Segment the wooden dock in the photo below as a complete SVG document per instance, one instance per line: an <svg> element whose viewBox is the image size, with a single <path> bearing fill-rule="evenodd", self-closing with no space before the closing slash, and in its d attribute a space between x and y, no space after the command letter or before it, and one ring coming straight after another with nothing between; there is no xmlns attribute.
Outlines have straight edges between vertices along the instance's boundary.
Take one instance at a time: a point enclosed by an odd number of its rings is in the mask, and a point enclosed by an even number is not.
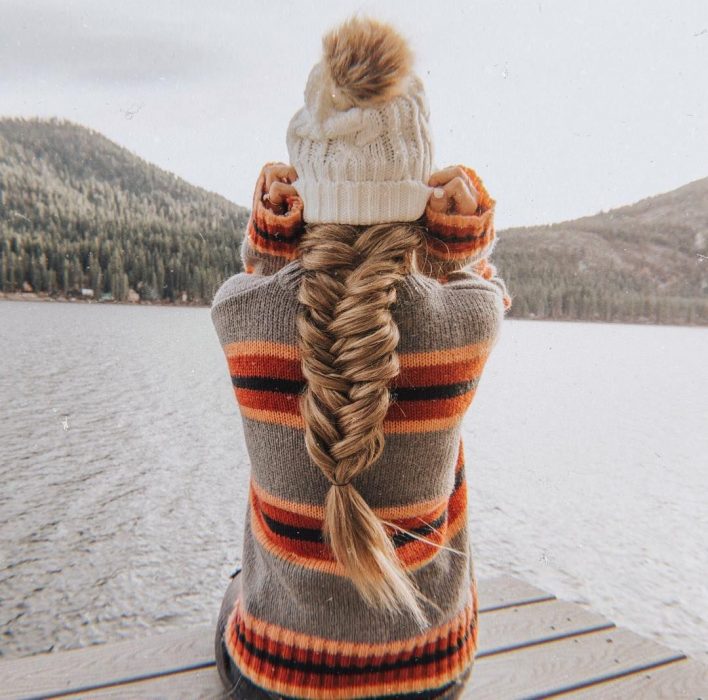
<svg viewBox="0 0 708 700"><path fill-rule="evenodd" d="M479 648L473 673L464 697L475 700L538 699L544 698L625 699L708 700L708 667L680 653L619 627L607 619L576 604L564 601L517 578L501 576L479 580L480 619ZM131 698L174 698L219 700L224 697L213 657L213 627L209 625L145 638L0 662L0 700L39 698Z"/></svg>

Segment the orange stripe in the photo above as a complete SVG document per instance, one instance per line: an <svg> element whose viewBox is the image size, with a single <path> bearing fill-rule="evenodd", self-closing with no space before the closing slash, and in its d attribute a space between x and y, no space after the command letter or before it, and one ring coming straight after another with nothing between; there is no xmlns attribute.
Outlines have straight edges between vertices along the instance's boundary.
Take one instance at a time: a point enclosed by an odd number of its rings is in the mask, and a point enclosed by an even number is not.
<svg viewBox="0 0 708 700"><path fill-rule="evenodd" d="M289 261L295 260L298 254L298 250L293 244L289 243L264 239L253 232L248 235L250 235L252 248L259 253L268 255L281 257Z"/></svg>
<svg viewBox="0 0 708 700"><path fill-rule="evenodd" d="M253 354L294 360L299 360L299 350L297 345L276 342L265 340L250 339L252 340L238 341L224 345L223 349L228 358L233 355Z"/></svg>
<svg viewBox="0 0 708 700"><path fill-rule="evenodd" d="M305 516L284 508L277 507L259 498L257 491L255 496L263 513L279 522L295 528L318 529L322 528L323 523L322 519Z"/></svg>
<svg viewBox="0 0 708 700"><path fill-rule="evenodd" d="M269 517L291 527L309 529L322 529L324 522L323 518L316 518L299 514L289 509L278 507L259 498L256 492L256 496L262 512ZM446 509L448 503L447 499L432 510L418 515L405 518L384 518L400 527L408 529L414 529L420 527L425 523L432 522L439 518ZM385 524L385 528L390 535L398 531L392 526Z"/></svg>
<svg viewBox="0 0 708 700"><path fill-rule="evenodd" d="M301 369L300 360L285 358L254 354L232 354L227 356L229 371L232 376L256 376L301 381L305 381Z"/></svg>
<svg viewBox="0 0 708 700"><path fill-rule="evenodd" d="M242 387L234 387L237 400L241 407L256 409L260 411L265 411L300 415L298 395L276 391L259 390Z"/></svg>
<svg viewBox="0 0 708 700"><path fill-rule="evenodd" d="M451 384L475 378L481 375L485 364L488 358L488 353L484 353L465 358L459 361L419 367L403 367L399 375L392 381L391 386L396 388L403 387L413 387L434 386L442 384Z"/></svg>
<svg viewBox="0 0 708 700"><path fill-rule="evenodd" d="M282 640L281 643L312 651L325 648L338 655L345 657L358 657L361 661L374 657L380 657L389 652L397 658L405 652L417 651L422 645L444 639L471 619L473 596L473 590L471 584L465 607L451 620L424 633L400 640L376 643L344 641L302 633L256 617L243 609L240 598L238 598L230 615L228 627L231 627L237 613L244 625L244 632L248 640L252 642L252 635L261 635L264 639L273 641Z"/></svg>
<svg viewBox="0 0 708 700"><path fill-rule="evenodd" d="M281 498L267 492L251 477L250 487L254 489L260 501L265 502L275 507L295 513L320 522L324 519L325 510L323 506L312 504L300 503ZM378 517L389 520L400 518L412 518L420 516L447 502L447 498L436 500L430 500L398 506L382 507L373 507L372 509Z"/></svg>
<svg viewBox="0 0 708 700"><path fill-rule="evenodd" d="M422 419L457 417L461 417L473 399L476 393L476 388L474 387L465 393L451 398L439 399L424 399L417 401L395 401L391 403L386 415L386 420L401 420L412 421Z"/></svg>
<svg viewBox="0 0 708 700"><path fill-rule="evenodd" d="M305 568L322 573L347 578L344 568L334 557L329 547L323 543L304 542L300 543L278 535L269 530L255 508L251 513L251 527L257 542L262 548L278 559L283 559ZM466 503L466 493L454 501L451 514L455 519L448 518L447 522L432 534L424 535L428 542L422 542L416 538L396 550L401 566L410 571L416 571L429 563L442 551L438 545L450 547L453 540L460 532L466 523L466 513L463 507ZM454 506L455 502L459 503L458 508Z"/></svg>
<svg viewBox="0 0 708 700"><path fill-rule="evenodd" d="M323 523L322 518L308 517L276 508L260 500L259 494L263 492L251 478L249 491L252 529L259 544L276 557L293 561L312 569L344 576L344 569L337 561L330 547L324 542L296 540L276 533L264 522L263 513L294 526L322 529ZM433 521L447 509L447 517L441 526L421 536L425 541L415 538L396 550L402 565L407 569L416 570L433 559L441 551L437 545L448 546L466 523L468 494L465 476L462 471L462 477L457 487L441 507L421 518L411 518L393 522L409 531ZM396 532L396 528L385 524L386 531L391 535ZM465 464L458 459L457 477ZM323 515L323 508L317 510Z"/></svg>
<svg viewBox="0 0 708 700"><path fill-rule="evenodd" d="M459 422L476 395L476 387L464 393L451 398L441 399L423 399L419 401L393 401L389 405L383 425L384 431L389 427L395 428L396 424L432 420L443 421L450 418L449 425L452 426ZM265 420L269 422L293 424L304 427L299 405L299 395L275 391L257 390L241 387L234 387L236 398L243 414L260 420L260 416L266 416ZM298 418L296 420L284 418L283 414Z"/></svg>
<svg viewBox="0 0 708 700"><path fill-rule="evenodd" d="M485 340L479 342L437 350L398 352L401 368L428 367L437 365L447 366L453 363L469 361L470 357L474 357L488 353L493 346L493 340ZM250 339L242 341L236 341L222 346L226 356L249 354L277 357L300 361L300 355L298 344L280 343L266 340Z"/></svg>
<svg viewBox="0 0 708 700"><path fill-rule="evenodd" d="M435 386L442 384L451 384L479 377L488 358L488 352L456 361L418 367L403 367L398 375L389 383L392 388ZM232 376L255 376L286 379L305 382L300 360L266 355L257 353L239 354L232 352L227 357L229 371Z"/></svg>
<svg viewBox="0 0 708 700"><path fill-rule="evenodd" d="M433 418L422 420L395 420L385 421L383 425L384 434L405 434L431 432L457 428L461 419L458 414L450 417L440 418ZM299 430L306 429L301 415L287 412L277 412L252 408L245 406L240 406L241 413L246 419L262 422L276 424Z"/></svg>
<svg viewBox="0 0 708 700"><path fill-rule="evenodd" d="M416 636L402 643L374 644L342 642L305 635L257 620L244 611L241 602L237 599L228 621L225 639L229 653L242 672L254 682L271 692L297 696L302 693L314 700L330 698L335 690L338 698L359 698L362 692L382 694L415 692L441 686L457 677L473 661L477 643L478 618L474 611L474 594L471 590L466 606L452 622L438 628L427 636ZM403 668L348 675L337 671L346 668L360 668L407 660L451 647L467 633L467 638L461 647L439 663L416 663ZM271 661L260 659L246 649L238 637L239 630L255 649L262 649L278 659L292 659L317 664L324 663L333 667L332 672L322 673L315 680L310 674L305 678L304 671L294 671Z"/></svg>

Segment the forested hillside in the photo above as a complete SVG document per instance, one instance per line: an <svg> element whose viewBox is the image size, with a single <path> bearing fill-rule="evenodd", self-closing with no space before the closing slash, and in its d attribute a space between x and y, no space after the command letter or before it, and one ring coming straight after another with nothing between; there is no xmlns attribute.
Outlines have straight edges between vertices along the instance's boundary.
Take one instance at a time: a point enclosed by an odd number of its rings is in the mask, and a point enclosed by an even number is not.
<svg viewBox="0 0 708 700"><path fill-rule="evenodd" d="M10 292L24 289L63 295L80 295L82 289L93 290L93 298L110 295L118 301L137 296L146 300L185 300L209 303L218 285L228 276L241 269L238 246L247 220L248 210L190 184L146 162L96 132L68 122L54 120L0 119L0 290Z"/></svg>
<svg viewBox="0 0 708 700"><path fill-rule="evenodd" d="M239 250L249 211L187 182L146 162L92 130L62 120L0 119L0 292L32 291L53 295L209 304L222 280L242 269ZM663 194L596 215L551 225L500 230L494 260L514 299L509 317L689 324L708 324L708 177Z"/></svg>
<svg viewBox="0 0 708 700"><path fill-rule="evenodd" d="M500 231L495 256L496 263L506 280L514 299L510 317L523 318L572 319L685 324L708 324L708 178L702 178L670 192L644 199L634 204L578 219L546 226L522 227Z"/></svg>

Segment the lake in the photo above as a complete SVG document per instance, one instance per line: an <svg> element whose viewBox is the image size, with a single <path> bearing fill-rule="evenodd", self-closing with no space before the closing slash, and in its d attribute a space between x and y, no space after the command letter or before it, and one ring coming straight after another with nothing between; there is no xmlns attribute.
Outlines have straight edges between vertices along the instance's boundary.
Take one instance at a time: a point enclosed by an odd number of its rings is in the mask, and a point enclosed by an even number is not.
<svg viewBox="0 0 708 700"><path fill-rule="evenodd" d="M161 629L215 622L230 572L239 565L249 471L241 423L223 355L206 308L185 308L0 301L0 478L0 579L2 655L8 658L150 634ZM708 328L507 320L464 424L473 551L478 578L505 572L525 579L556 595L588 606L619 624L706 662L708 655Z"/></svg>

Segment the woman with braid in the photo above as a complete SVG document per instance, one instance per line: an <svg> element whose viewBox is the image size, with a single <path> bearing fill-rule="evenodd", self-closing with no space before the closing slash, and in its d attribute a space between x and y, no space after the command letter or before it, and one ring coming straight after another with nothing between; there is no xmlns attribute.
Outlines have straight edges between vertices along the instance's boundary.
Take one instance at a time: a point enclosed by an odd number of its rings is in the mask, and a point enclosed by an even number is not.
<svg viewBox="0 0 708 700"><path fill-rule="evenodd" d="M428 105L421 80L412 69L413 55L405 40L387 23L353 17L323 37L323 56L308 76L304 104L286 130L290 163L267 163L260 172L241 252L244 270L222 283L213 300L212 319L228 364L251 464L242 560L224 596L216 636L217 667L230 697L256 699L459 698L471 674L478 640L478 602L467 510L467 487L461 425L512 300L489 257L496 242L493 201L476 172L466 165L434 169Z"/></svg>

